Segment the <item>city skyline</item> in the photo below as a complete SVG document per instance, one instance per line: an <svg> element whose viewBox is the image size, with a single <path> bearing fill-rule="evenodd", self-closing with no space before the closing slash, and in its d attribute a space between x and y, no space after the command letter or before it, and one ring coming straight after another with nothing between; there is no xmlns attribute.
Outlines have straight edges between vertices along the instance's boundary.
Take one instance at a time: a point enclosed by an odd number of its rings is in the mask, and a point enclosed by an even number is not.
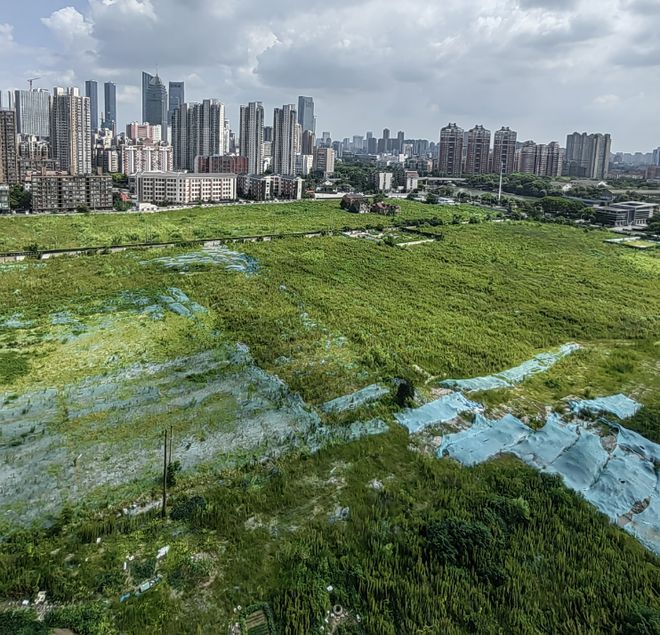
<svg viewBox="0 0 660 635"><path fill-rule="evenodd" d="M196 10L191 12L182 2L139 0L74 0L68 3L37 0L26 7L6 7L0 26L0 50L14 62L0 69L0 86L4 89L26 89L29 77L41 77L34 85L50 90L57 85L84 87L85 80L116 83L119 126L140 118L140 71L158 72L164 83L185 81L188 101L216 98L224 102L234 130L238 127L239 105L260 100L268 111L277 104L294 103L299 94L314 96L319 129L330 130L339 139L363 130L404 129L411 138L438 139L440 127L453 120L468 129L477 121L492 131L506 124L519 131L519 139L560 140L571 130L601 130L611 133L615 151L646 151L659 145L644 132L654 121L655 85L648 81L649 72L660 63L660 50L650 37L654 15L660 17L660 5L644 0L606 0L605 4L578 0L551 3L540 0L504 0L495 4L450 2L442 11L415 2L376 8L370 1L324 9L316 4L255 10L250 4L221 12L212 1L195 0ZM206 38L221 23L230 36L222 48L205 46ZM379 33L377 47L367 46L358 34L367 28ZM405 41L414 42L415 58L406 53ZM587 55L590 48L608 51L604 56ZM176 35L180 45L172 48L170 39ZM401 45L387 48L396 36ZM352 21L343 20L349 10L354 17Z"/></svg>

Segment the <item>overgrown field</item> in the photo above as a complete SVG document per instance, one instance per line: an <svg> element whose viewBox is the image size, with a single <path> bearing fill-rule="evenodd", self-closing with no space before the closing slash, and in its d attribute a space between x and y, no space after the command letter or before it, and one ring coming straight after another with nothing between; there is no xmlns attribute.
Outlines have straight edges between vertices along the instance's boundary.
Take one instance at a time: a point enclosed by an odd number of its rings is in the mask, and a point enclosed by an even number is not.
<svg viewBox="0 0 660 635"><path fill-rule="evenodd" d="M8 540L0 544L0 601L19 601L45 589L53 606L48 623L80 633L224 633L236 606L268 601L282 633L317 633L333 603L348 609L342 633L654 633L660 626L658 559L559 482L506 457L471 469L421 453L392 417L400 408L390 396L351 411L327 414L323 403L374 383L395 389L395 377L412 381L421 400L431 398L442 380L500 372L561 344L575 341L584 348L519 386L478 396L488 407L540 419L547 408L562 409L567 396L592 397L623 392L647 406L627 425L659 441L660 258L602 243L606 234L561 226L504 222L434 227L438 240L407 247L345 236L240 244L242 254L193 248L139 251L0 266L0 507ZM160 432L173 426L175 458L183 463L164 522L155 511L125 513L121 508L159 500ZM20 240L74 241L70 223L89 223L89 231L109 232L110 216L1 220L30 228ZM244 207L235 212L254 213L252 230L236 224L224 232L256 233L273 224L276 206ZM26 613L0 615L0 632L44 633ZM160 574L154 589L120 604L118 597ZM123 221L174 223L176 212ZM210 220L190 223L189 231L217 231ZM287 223L303 228L307 212L292 211ZM18 525L46 519L49 529L17 529ZM30 223L54 223L46 239ZM167 544L171 551L157 563L156 551ZM371 220L341 213L342 219Z"/></svg>
<svg viewBox="0 0 660 635"><path fill-rule="evenodd" d="M140 243L152 243L238 236L246 236L370 227L408 220L439 218L449 223L456 216L467 220L472 216L484 217L484 210L468 205L448 207L404 200L395 202L403 208L395 220L374 214L352 214L341 210L337 200L325 201L304 201L284 204L238 205L136 214L132 213L84 214L61 216L50 215L34 217L16 216L0 216L0 252L87 247Z"/></svg>

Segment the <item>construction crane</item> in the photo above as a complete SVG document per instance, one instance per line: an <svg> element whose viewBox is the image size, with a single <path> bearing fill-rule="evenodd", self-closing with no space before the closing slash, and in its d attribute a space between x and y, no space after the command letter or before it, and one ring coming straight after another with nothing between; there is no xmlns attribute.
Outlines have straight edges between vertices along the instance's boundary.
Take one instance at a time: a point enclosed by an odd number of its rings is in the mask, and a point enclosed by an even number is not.
<svg viewBox="0 0 660 635"><path fill-rule="evenodd" d="M41 79L41 77L35 77L27 80L29 84L29 88L31 92L33 88L33 82L39 79Z"/></svg>

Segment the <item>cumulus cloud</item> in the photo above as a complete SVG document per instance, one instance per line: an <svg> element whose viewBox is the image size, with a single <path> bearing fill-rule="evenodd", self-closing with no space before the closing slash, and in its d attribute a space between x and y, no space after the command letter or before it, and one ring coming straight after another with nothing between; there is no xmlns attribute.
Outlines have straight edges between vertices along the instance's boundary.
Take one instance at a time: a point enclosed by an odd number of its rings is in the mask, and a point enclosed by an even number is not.
<svg viewBox="0 0 660 635"><path fill-rule="evenodd" d="M140 117L140 71L158 71L164 80L185 80L188 99L215 97L225 100L233 128L237 127L238 104L261 99L267 107L295 102L298 94L311 94L316 98L319 126L339 138L385 127L405 130L408 136L437 138L439 128L451 119L467 127L482 122L493 130L507 124L518 129L521 138L564 141L566 133L576 129L612 131L615 147L625 149L649 143L644 130L653 127L660 87L649 85L648 70L660 64L658 0L444 0L443 4L419 0L321 0L264 2L260 0L69 0L44 18L28 5L24 8L47 27L55 42L30 59L31 69L46 77L70 72L78 85L90 78L115 81L119 87L120 119L131 120ZM627 95L638 94L640 85L648 86L649 95L635 101L635 118L629 117ZM12 30L0 26L0 47L12 41ZM14 72L18 83L18 71L0 68L2 82Z"/></svg>
<svg viewBox="0 0 660 635"><path fill-rule="evenodd" d="M0 49L5 51L12 47L14 43L13 36L13 26L10 24L0 23Z"/></svg>
<svg viewBox="0 0 660 635"><path fill-rule="evenodd" d="M50 29L60 43L68 47L78 47L83 46L92 41L93 27L93 23L87 20L75 7L68 6L53 12L49 17L42 18L42 23Z"/></svg>

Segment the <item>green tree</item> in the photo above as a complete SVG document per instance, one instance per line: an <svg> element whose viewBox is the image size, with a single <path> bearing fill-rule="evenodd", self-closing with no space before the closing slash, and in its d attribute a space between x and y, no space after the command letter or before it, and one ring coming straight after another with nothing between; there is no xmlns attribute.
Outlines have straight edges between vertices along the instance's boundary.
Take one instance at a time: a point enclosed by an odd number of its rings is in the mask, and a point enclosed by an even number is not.
<svg viewBox="0 0 660 635"><path fill-rule="evenodd" d="M431 204L433 205L438 203L439 199L437 195L433 193L428 193L426 197L426 202L427 204Z"/></svg>
<svg viewBox="0 0 660 635"><path fill-rule="evenodd" d="M21 211L27 211L31 209L32 199L32 193L24 189L23 185L18 184L11 187L9 195L10 210Z"/></svg>

